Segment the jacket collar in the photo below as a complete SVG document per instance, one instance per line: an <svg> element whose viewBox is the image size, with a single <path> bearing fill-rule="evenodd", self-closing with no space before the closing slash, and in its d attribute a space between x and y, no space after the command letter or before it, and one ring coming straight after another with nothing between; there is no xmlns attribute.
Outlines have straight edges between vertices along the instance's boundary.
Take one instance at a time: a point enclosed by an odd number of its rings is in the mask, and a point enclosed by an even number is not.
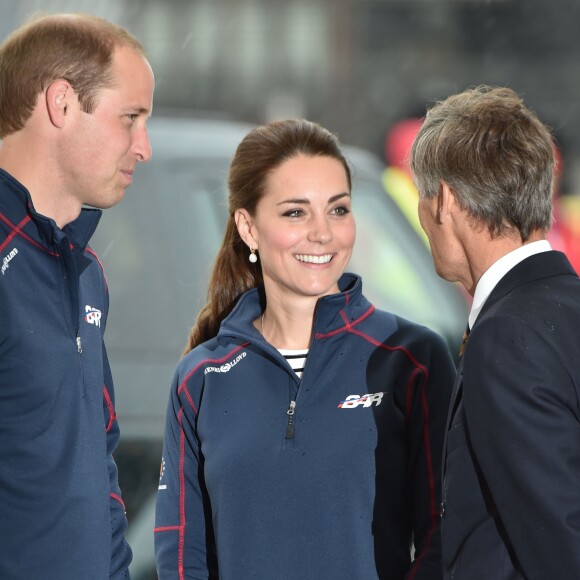
<svg viewBox="0 0 580 580"><path fill-rule="evenodd" d="M338 285L341 292L319 298L315 311L314 334L327 333L343 328L345 324L345 317L351 322L357 319L369 310L371 305L362 293L362 280L358 275L346 273L341 276ZM261 289L254 288L243 294L232 311L221 324L218 337L233 337L256 342L261 337L252 322L261 315L263 309L260 297Z"/></svg>
<svg viewBox="0 0 580 580"><path fill-rule="evenodd" d="M61 230L53 220L40 214L35 211L29 191L19 182L8 173L0 168L0 214L5 222L16 231L17 229L47 250L52 249L62 238L66 237L72 242L84 250L95 230L102 215L102 211L90 208L83 208L77 219L67 225ZM24 222L23 226L17 227Z"/></svg>

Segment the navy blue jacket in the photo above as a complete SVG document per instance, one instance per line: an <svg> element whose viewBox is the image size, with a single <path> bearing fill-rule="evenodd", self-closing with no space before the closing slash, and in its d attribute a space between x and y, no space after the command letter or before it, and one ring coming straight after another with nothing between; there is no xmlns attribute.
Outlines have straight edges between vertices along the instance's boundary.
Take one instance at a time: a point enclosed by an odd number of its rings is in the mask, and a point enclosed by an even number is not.
<svg viewBox="0 0 580 580"><path fill-rule="evenodd" d="M117 480L117 471L112 455L120 436L114 410L113 386L103 340L108 308L108 295L105 279L98 259L86 245L102 214L97 210L83 210L79 218L61 230L50 220L36 213L26 188L0 169L0 579L92 580L127 578L131 552L124 538L126 520Z"/></svg>
<svg viewBox="0 0 580 580"><path fill-rule="evenodd" d="M486 301L471 331L463 356L460 360L446 438L443 490L444 514L442 522L444 575L447 580L571 580L580 578L580 282L564 253L549 251L530 256L518 264L501 279Z"/></svg>
<svg viewBox="0 0 580 580"><path fill-rule="evenodd" d="M316 307L314 332L302 380L298 379L282 355L262 338L251 322L261 314L258 291L247 291L221 326L218 337L195 348L180 362L171 388L156 514L156 556L160 580L218 578L222 580L349 579L441 579L438 499L440 495L439 470L446 415L455 372L453 362L442 339L431 331L373 307L363 296L361 279L347 273L340 280L341 293L321 298ZM294 416L287 415L291 401L296 401ZM414 537L415 558L412 562L410 547Z"/></svg>

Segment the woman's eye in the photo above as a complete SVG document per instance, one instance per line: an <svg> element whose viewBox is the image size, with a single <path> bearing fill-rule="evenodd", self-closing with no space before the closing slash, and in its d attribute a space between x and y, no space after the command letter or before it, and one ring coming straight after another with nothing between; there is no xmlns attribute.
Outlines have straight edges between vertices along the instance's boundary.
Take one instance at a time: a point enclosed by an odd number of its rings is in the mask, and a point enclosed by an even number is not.
<svg viewBox="0 0 580 580"><path fill-rule="evenodd" d="M331 213L335 215L342 216L347 214L350 213L350 209L344 206L340 206L335 208L334 208Z"/></svg>
<svg viewBox="0 0 580 580"><path fill-rule="evenodd" d="M299 217L303 215L303 211L300 209L291 209L293 210L289 210L282 215L285 217Z"/></svg>

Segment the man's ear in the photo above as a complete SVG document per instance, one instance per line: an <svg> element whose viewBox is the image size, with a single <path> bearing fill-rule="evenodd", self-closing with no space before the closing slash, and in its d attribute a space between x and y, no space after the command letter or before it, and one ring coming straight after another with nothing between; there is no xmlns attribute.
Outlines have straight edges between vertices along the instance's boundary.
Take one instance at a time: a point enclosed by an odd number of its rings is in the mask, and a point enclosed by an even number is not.
<svg viewBox="0 0 580 580"><path fill-rule="evenodd" d="M45 100L48 114L50 119L54 126L61 128L64 126L67 114L75 96L74 91L69 82L63 79L59 79L52 82L45 91Z"/></svg>
<svg viewBox="0 0 580 580"><path fill-rule="evenodd" d="M455 210L457 203L456 197L454 191L448 183L442 180L441 182L440 189L437 200L437 215L439 223L443 223L449 219Z"/></svg>
<svg viewBox="0 0 580 580"><path fill-rule="evenodd" d="M255 230L253 220L251 216L247 210L242 208L235 211L234 216L235 222L240 236L250 249L258 249L258 241L255 235Z"/></svg>

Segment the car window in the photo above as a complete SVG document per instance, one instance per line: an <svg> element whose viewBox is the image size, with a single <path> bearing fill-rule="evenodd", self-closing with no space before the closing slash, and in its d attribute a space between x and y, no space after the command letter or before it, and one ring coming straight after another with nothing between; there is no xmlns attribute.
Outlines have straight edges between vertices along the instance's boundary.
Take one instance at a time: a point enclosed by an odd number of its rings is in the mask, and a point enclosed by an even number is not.
<svg viewBox="0 0 580 580"><path fill-rule="evenodd" d="M226 160L199 159L167 160L138 168L134 186L127 191L127 198L120 204L105 212L91 244L102 261L109 284L110 308L105 338L116 388L117 412L123 419L123 437L161 438L170 380L198 311L204 305L208 278L223 234L226 212L224 191Z"/></svg>

